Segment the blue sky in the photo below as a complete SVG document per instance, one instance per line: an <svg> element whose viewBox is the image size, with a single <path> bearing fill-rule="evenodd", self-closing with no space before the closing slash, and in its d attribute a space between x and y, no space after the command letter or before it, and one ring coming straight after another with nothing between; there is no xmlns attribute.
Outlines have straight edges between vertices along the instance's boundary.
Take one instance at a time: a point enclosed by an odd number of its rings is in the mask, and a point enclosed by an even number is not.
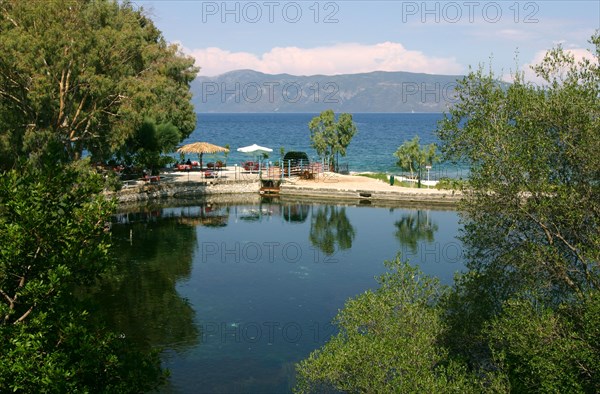
<svg viewBox="0 0 600 394"><path fill-rule="evenodd" d="M287 73L303 75L323 74L327 75L380 70L387 71L405 71L448 74L466 73L469 66L491 63L496 72L505 75L515 69L517 51L519 66L525 69L540 60L546 50L559 43L579 57L585 55L589 37L600 27L600 1L594 1L340 1L171 1L148 1L135 1L146 10L169 41L179 43L187 53L195 57L201 75L212 76L236 69L251 69L272 73Z"/></svg>

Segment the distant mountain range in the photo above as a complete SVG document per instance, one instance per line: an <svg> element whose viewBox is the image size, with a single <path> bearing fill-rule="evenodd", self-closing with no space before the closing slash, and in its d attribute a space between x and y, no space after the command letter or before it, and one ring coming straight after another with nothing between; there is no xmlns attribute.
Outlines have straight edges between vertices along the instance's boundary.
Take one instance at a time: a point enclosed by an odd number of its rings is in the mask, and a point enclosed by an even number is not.
<svg viewBox="0 0 600 394"><path fill-rule="evenodd" d="M376 72L328 76L324 75L300 76L285 74L272 75L250 70L237 70L214 77L197 77L192 83L191 88L194 95L192 100L197 112L240 113L298 112L313 113L332 108L335 112L380 112L395 113L418 112L444 112L454 100L456 81L463 78L458 75L438 75L403 72Z"/></svg>

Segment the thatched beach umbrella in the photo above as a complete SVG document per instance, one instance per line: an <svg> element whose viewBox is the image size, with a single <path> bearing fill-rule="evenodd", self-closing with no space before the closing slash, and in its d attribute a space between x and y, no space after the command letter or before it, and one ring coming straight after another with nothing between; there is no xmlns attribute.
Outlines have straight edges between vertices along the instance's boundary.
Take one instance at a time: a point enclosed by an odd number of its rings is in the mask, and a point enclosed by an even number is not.
<svg viewBox="0 0 600 394"><path fill-rule="evenodd" d="M206 153L207 154L212 154L222 152L228 152L229 149L215 145L205 142L194 142L196 143L191 143L183 146L177 149L177 152L186 154L189 153L195 153L199 155L200 167L201 168L203 167L202 160L202 155Z"/></svg>

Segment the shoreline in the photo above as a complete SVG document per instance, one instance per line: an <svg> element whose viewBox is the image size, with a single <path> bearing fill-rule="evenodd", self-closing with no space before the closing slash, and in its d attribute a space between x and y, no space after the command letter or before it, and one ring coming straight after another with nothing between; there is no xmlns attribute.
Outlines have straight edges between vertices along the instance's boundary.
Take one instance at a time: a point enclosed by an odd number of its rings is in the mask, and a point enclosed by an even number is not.
<svg viewBox="0 0 600 394"><path fill-rule="evenodd" d="M296 198L306 200L352 201L359 204L374 204L382 203L386 205L393 203L455 206L462 197L462 192L454 190L440 190L433 188L410 188L391 185L379 180L354 174L348 175L325 172L310 180L303 180L296 177L286 178L281 182L279 193L274 195L285 199ZM122 189L116 192L106 192L106 196L115 196L120 206L144 202L167 200L194 200L231 194L238 195L254 194L260 198L261 182L257 174L242 172L236 167L234 170L228 169L220 172L218 177L206 178L203 171L179 172L167 172L161 173L159 182L131 181L124 185Z"/></svg>

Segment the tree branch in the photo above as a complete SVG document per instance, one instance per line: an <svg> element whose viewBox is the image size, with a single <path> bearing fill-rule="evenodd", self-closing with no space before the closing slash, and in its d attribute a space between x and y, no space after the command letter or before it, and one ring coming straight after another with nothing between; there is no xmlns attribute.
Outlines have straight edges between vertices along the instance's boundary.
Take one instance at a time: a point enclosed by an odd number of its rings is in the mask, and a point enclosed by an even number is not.
<svg viewBox="0 0 600 394"><path fill-rule="evenodd" d="M3 8L4 14L4 15L7 19L8 20L15 26L13 27L19 27L19 25L9 14L6 9L7 8Z"/></svg>
<svg viewBox="0 0 600 394"><path fill-rule="evenodd" d="M555 233L551 232L549 228L532 214L530 212L523 210L527 216L528 216L545 232L546 236L549 240L549 244L553 246L553 235L560 239L562 238L563 242L567 242L560 235ZM567 272L563 271L560 274L557 269L555 272L559 274L568 286L575 290L579 295L583 294L580 287L573 281ZM589 278L589 273L587 267L587 265L576 250L574 250L576 257L581 261L584 266L585 273L587 278Z"/></svg>
<svg viewBox="0 0 600 394"><path fill-rule="evenodd" d="M13 323L13 324L17 325L16 324L20 323L27 318L27 317L32 311L34 307L35 306L31 306L22 316Z"/></svg>
<svg viewBox="0 0 600 394"><path fill-rule="evenodd" d="M65 70L63 69L61 73L61 78L59 84L59 109L57 118L56 123L56 128L60 127L62 116L63 118L64 106L65 106L64 99L64 88Z"/></svg>
<svg viewBox="0 0 600 394"><path fill-rule="evenodd" d="M15 300L12 298L6 293L1 289L0 290L0 294L2 294L6 299L9 303L9 309L12 310L14 309L14 306Z"/></svg>
<svg viewBox="0 0 600 394"><path fill-rule="evenodd" d="M83 107L86 100L88 96L87 92L86 92L81 100L81 101L73 118L71 122L71 126L72 131L78 118L81 113Z"/></svg>

